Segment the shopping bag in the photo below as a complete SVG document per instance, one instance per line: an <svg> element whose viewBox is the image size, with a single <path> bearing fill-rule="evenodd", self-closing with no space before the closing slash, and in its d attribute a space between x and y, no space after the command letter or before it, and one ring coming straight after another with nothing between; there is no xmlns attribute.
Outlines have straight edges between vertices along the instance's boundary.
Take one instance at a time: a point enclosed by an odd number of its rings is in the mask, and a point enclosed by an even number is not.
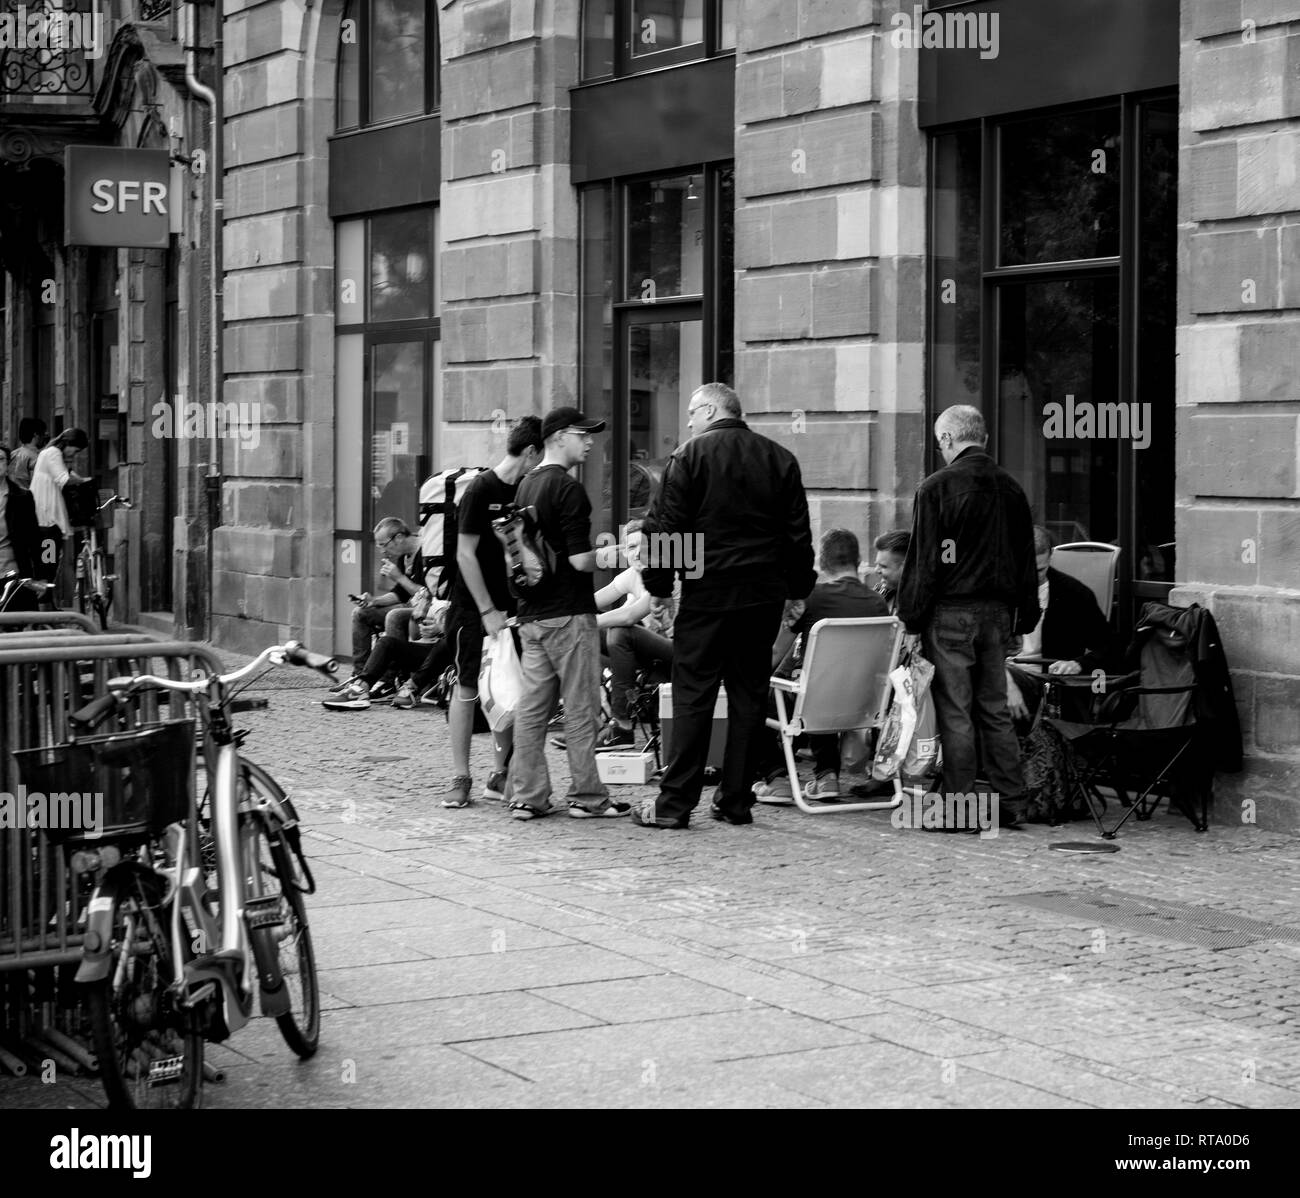
<svg viewBox="0 0 1300 1198"><path fill-rule="evenodd" d="M934 666L917 652L912 658L911 669L914 699L917 711L915 725L901 767L901 775L904 785L910 785L934 777L939 772L940 742L935 705L931 687L934 671Z"/></svg>
<svg viewBox="0 0 1300 1198"><path fill-rule="evenodd" d="M938 735L934 725L933 702L929 692L934 673L934 666L918 653L913 653L910 662L896 668L890 675L894 697L879 740L871 775L877 780L886 781L900 775L911 779L931 772L938 753ZM929 710L926 725L920 726L925 707Z"/></svg>
<svg viewBox="0 0 1300 1198"><path fill-rule="evenodd" d="M509 628L503 628L494 636L485 637L478 690L481 707L492 731L499 732L512 726L515 711L522 694L522 672L512 633Z"/></svg>

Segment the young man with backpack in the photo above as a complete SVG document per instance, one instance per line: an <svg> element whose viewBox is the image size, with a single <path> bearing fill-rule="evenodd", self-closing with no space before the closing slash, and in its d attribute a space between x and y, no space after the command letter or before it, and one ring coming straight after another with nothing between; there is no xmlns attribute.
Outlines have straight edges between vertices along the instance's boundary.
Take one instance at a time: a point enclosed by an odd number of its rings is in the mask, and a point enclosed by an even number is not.
<svg viewBox="0 0 1300 1198"><path fill-rule="evenodd" d="M502 547L491 525L515 499L520 480L542 456L541 420L533 414L519 419L509 431L505 458L496 466L474 478L458 506L455 569L446 621L446 636L454 656L457 680L448 711L453 769L450 794L440 804L448 809L470 806L472 783L469 760L484 636L496 636L516 610L508 584ZM513 743L513 730L508 728L494 733L495 769L486 782L484 798L504 799L507 768Z"/></svg>
<svg viewBox="0 0 1300 1198"><path fill-rule="evenodd" d="M515 502L521 508L534 508L539 547L550 568L531 587L517 587L523 692L514 720L514 755L510 770L511 816L523 820L537 819L560 809L551 802L551 783L545 756L546 727L557 688L562 692L565 706L565 732L571 779L567 800L571 818L595 818L627 815L631 805L612 802L597 770L594 748L600 711L600 655L592 574L596 568L596 553L591 544L591 504L583 487L568 472L587 458L595 434L604 430L605 422L588 420L578 409L566 406L553 409L542 420L545 459L521 482Z"/></svg>

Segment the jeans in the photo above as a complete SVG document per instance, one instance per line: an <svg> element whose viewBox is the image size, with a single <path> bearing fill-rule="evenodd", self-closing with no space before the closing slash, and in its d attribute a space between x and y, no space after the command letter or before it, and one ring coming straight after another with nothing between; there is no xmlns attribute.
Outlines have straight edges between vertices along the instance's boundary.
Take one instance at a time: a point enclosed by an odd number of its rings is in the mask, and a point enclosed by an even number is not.
<svg viewBox="0 0 1300 1198"><path fill-rule="evenodd" d="M412 642L385 634L380 638L369 655L363 669L356 675L372 685L391 672L407 673L418 695L434 683L452 662L452 648L444 637L431 642Z"/></svg>
<svg viewBox="0 0 1300 1198"><path fill-rule="evenodd" d="M510 768L511 802L545 811L553 791L545 755L545 730L559 689L565 704L565 734L571 779L566 800L593 811L608 806L610 794L598 774L594 750L600 714L599 638L593 613L529 621L519 626L523 691L514 719L514 752Z"/></svg>
<svg viewBox="0 0 1300 1198"><path fill-rule="evenodd" d="M352 639L353 673L359 676L364 669L371 650L371 641L374 634L388 635L404 640L408 639L410 606L400 605L362 608L358 607L354 610L352 620Z"/></svg>
<svg viewBox="0 0 1300 1198"><path fill-rule="evenodd" d="M1005 661L1012 636L1010 608L996 600L937 604L923 636L923 651L936 668L932 687L943 753L943 791L966 793L974 791L978 755L982 753L984 773L1002 800L1019 801L1023 798L1024 786L1017 739L1007 704Z"/></svg>
<svg viewBox="0 0 1300 1198"><path fill-rule="evenodd" d="M673 658L673 642L641 625L609 627L606 631L606 640L613 679L613 693L611 703L614 717L623 723L629 720L629 699L634 692L638 668L649 668L657 662L671 665Z"/></svg>
<svg viewBox="0 0 1300 1198"><path fill-rule="evenodd" d="M725 611L681 610L674 622L672 688L674 722L671 758L666 765L656 809L659 819L685 819L700 801L715 706L720 684L727 688L728 724L722 776L715 800L720 809L737 815L755 804L752 787L765 733L766 698L769 686L771 647L778 632L783 606L779 601Z"/></svg>

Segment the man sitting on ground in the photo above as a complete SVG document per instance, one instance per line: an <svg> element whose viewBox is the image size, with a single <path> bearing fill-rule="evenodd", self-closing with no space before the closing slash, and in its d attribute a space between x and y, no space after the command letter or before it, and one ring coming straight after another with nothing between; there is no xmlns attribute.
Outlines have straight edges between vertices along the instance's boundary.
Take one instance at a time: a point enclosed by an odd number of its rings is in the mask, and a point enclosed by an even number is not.
<svg viewBox="0 0 1300 1198"><path fill-rule="evenodd" d="M331 688L332 692L354 698L367 698L372 702L383 702L392 699L397 689L395 681L389 676L372 685L361 677L371 652L372 635L376 632L402 640L409 640L409 622L412 612L411 601L423 587L427 572L420 551L420 540L400 518L387 516L376 525L373 533L375 546L384 556L380 573L393 584L387 593L373 597L367 592L360 597L353 614L352 629L353 675Z"/></svg>
<svg viewBox="0 0 1300 1198"><path fill-rule="evenodd" d="M795 604L789 620L782 627L773 648L774 674L790 678L800 666L804 641L815 624L822 619L877 617L889 615L884 600L858 577L860 554L858 538L846 529L832 529L823 534L819 548L819 562L822 578L802 604ZM815 756L815 779L804 791L808 799L830 800L839 797L840 735L830 733L808 737ZM753 789L758 802L788 804L794 800L779 734L772 732L765 738L762 771L765 781Z"/></svg>

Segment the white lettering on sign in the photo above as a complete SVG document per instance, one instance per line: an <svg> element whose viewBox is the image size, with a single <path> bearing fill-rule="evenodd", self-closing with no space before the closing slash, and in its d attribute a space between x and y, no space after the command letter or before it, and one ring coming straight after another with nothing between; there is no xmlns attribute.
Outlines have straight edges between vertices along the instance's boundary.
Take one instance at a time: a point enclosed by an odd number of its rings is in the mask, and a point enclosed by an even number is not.
<svg viewBox="0 0 1300 1198"><path fill-rule="evenodd" d="M97 202L91 205L91 210L98 213L116 212L125 213L131 205L139 208L145 216L154 213L166 216L167 184L157 181L98 179L93 182L90 189Z"/></svg>

